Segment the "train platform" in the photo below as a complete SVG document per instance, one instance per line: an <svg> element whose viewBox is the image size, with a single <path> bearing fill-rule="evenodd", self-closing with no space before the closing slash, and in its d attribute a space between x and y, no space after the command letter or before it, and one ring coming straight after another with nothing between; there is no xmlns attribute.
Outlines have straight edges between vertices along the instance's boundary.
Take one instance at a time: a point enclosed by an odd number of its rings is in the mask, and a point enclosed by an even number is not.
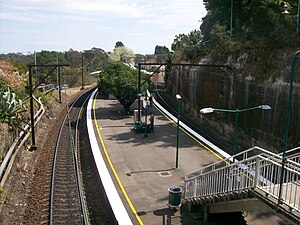
<svg viewBox="0 0 300 225"><path fill-rule="evenodd" d="M88 121L89 133L97 166L111 205L119 224L148 225L167 225L176 224L191 225L198 224L215 225L224 223L213 222L205 223L195 215L188 213L184 206L174 210L168 206L169 200L169 188L174 187L179 187L183 189L183 179L185 174L219 160L222 156L205 146L190 135L182 130L179 131L178 168L176 169L176 161L177 139L176 124L167 117L157 107L153 106L149 108L148 113L152 112L155 118L154 127L154 132L145 134L132 129L134 120L133 115L127 116L123 108L117 100L104 99L97 95L95 100L89 102L91 109L88 109ZM145 123L145 116L140 119ZM95 137L90 137L93 131ZM104 180L111 180L108 183Z"/></svg>
<svg viewBox="0 0 300 225"><path fill-rule="evenodd" d="M145 138L145 133L141 133L132 129L133 125L133 116L126 116L123 108L117 100L112 100L97 98L93 105L95 118L93 127L101 153L119 195L133 224L149 224L153 225L172 224L200 224L200 220L194 218L184 210L179 210L175 212L168 206L169 198L169 193L168 189L171 187L179 187L183 189L182 179L186 173L212 163L218 159L216 155L206 149L181 130L179 134L178 163L179 168L175 169L177 140L176 125L167 118L154 106L148 109L148 113L152 112L155 118L154 127L154 132L150 133ZM145 119L143 115L142 118L143 123ZM123 221L119 221L121 225Z"/></svg>

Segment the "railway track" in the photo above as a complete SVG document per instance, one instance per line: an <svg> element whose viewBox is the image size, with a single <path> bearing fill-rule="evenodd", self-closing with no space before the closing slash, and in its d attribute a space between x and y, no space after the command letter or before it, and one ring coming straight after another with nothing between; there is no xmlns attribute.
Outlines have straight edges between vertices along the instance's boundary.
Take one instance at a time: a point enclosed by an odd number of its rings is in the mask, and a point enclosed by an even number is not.
<svg viewBox="0 0 300 225"><path fill-rule="evenodd" d="M79 154L78 147L78 133L80 121L85 104L92 91L88 91L75 101L70 107L61 126L56 145L55 153L53 161L53 166L51 182L49 218L49 224L89 224L89 222L86 207L87 205L84 199L82 180L80 174L80 164L78 158Z"/></svg>

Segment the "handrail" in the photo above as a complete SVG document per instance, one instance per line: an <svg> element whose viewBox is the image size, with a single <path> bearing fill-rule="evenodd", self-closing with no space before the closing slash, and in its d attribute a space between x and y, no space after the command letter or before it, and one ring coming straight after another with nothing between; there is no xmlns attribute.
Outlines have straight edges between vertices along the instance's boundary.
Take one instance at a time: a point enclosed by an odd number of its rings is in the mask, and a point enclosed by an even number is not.
<svg viewBox="0 0 300 225"><path fill-rule="evenodd" d="M199 169L190 172L186 174L184 179L187 180L199 175L204 174L202 173L207 172L215 170L215 168L219 168L228 165L234 166L240 162L239 160L235 160L234 164L233 162L232 164L231 160L233 156L236 159L244 160L252 156L258 155L259 154L272 159L280 162L283 158L281 156L274 153L266 150L257 146L255 146L250 148L239 153L214 163ZM287 161L291 163L293 161L288 159Z"/></svg>
<svg viewBox="0 0 300 225"><path fill-rule="evenodd" d="M294 148L287 151L286 150L286 155L287 159L288 159L295 162L300 163L300 146L295 148ZM282 153L279 154L282 155Z"/></svg>
<svg viewBox="0 0 300 225"><path fill-rule="evenodd" d="M228 164L223 166L218 166L218 162L200 169L195 172L190 173L185 176L185 199L202 198L240 192L248 190L259 190L265 193L265 196L270 196L274 199L278 200L279 196L279 188L281 169L281 157L275 154L259 148L254 147L243 152L248 153L255 149L260 150L261 154L253 155L249 157L245 157L241 160L232 164ZM284 183L282 198L282 204L300 213L300 189L299 185L300 175L300 164L294 161L288 159L285 166Z"/></svg>
<svg viewBox="0 0 300 225"><path fill-rule="evenodd" d="M2 182L2 179L12 158L16 151L17 146L18 148L22 147L17 145L20 143L24 144L24 141L22 142L23 139L27 139L29 135L25 135L29 132L29 124L27 124L23 127L25 128L20 132L18 136L10 147L0 166L0 179ZM39 109L34 116L35 120L35 125L37 124L43 115L45 111L44 107L39 97L39 99L33 96L33 99L38 103L40 108ZM3 184L3 182L0 183Z"/></svg>

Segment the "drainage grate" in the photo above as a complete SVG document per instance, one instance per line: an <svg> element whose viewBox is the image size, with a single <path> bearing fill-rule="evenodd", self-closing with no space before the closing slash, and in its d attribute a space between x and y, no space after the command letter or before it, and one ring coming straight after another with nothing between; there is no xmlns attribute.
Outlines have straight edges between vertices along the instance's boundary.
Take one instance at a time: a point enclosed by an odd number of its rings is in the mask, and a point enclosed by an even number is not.
<svg viewBox="0 0 300 225"><path fill-rule="evenodd" d="M165 172L158 172L159 176L164 177L168 177L172 176L171 172L167 171L163 171Z"/></svg>

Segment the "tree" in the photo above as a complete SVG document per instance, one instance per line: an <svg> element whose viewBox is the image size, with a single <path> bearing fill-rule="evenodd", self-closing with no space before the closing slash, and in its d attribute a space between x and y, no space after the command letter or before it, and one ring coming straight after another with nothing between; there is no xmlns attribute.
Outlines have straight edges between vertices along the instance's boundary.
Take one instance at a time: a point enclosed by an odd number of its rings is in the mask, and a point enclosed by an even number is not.
<svg viewBox="0 0 300 225"><path fill-rule="evenodd" d="M203 22L200 27L201 30L204 35L204 40L209 40L209 34L213 27L217 24L226 28L228 34L231 27L231 18L232 20L232 26L234 34L241 33L246 33L250 31L255 31L256 35L274 34L274 32L277 32L278 24L278 20L288 20L288 18L284 18L282 15L283 8L279 3L283 1L265 0L235 0L231 1L229 0L225 1L221 0L203 0L204 4L208 12L206 16L203 18ZM290 11L297 11L297 0L289 0L290 6Z"/></svg>
<svg viewBox="0 0 300 225"><path fill-rule="evenodd" d="M203 46L202 41L203 36L200 30L192 30L188 35L184 34L180 34L175 36L174 42L172 43L171 48L174 52L175 53L171 56L175 62L178 61L186 59L191 60L196 58L199 54L200 53Z"/></svg>
<svg viewBox="0 0 300 225"><path fill-rule="evenodd" d="M134 51L130 49L125 46L121 46L123 47L118 47L114 49L112 53L109 54L109 58L113 61L115 62L119 61L129 63L133 63L135 56Z"/></svg>
<svg viewBox="0 0 300 225"><path fill-rule="evenodd" d="M71 67L64 67L60 74L61 78L61 83L64 83L70 86L70 87L79 86L81 85L81 68ZM86 79L84 79L85 81L86 84Z"/></svg>
<svg viewBox="0 0 300 225"><path fill-rule="evenodd" d="M77 67L81 66L82 57L82 53L78 52L79 51L75 51L72 49L68 50L70 51L65 52L65 58L70 66L73 67Z"/></svg>
<svg viewBox="0 0 300 225"><path fill-rule="evenodd" d="M117 41L115 45L115 48L122 47L124 47L124 45L121 41Z"/></svg>
<svg viewBox="0 0 300 225"><path fill-rule="evenodd" d="M165 54L167 55L171 52L169 50L166 46L162 46L156 45L154 54Z"/></svg>
<svg viewBox="0 0 300 225"><path fill-rule="evenodd" d="M107 67L104 71L100 73L99 77L98 88L105 93L110 94L116 97L118 101L122 104L126 112L128 113L130 108L131 104L135 101L137 93L137 83L138 71L120 62L114 62Z"/></svg>

